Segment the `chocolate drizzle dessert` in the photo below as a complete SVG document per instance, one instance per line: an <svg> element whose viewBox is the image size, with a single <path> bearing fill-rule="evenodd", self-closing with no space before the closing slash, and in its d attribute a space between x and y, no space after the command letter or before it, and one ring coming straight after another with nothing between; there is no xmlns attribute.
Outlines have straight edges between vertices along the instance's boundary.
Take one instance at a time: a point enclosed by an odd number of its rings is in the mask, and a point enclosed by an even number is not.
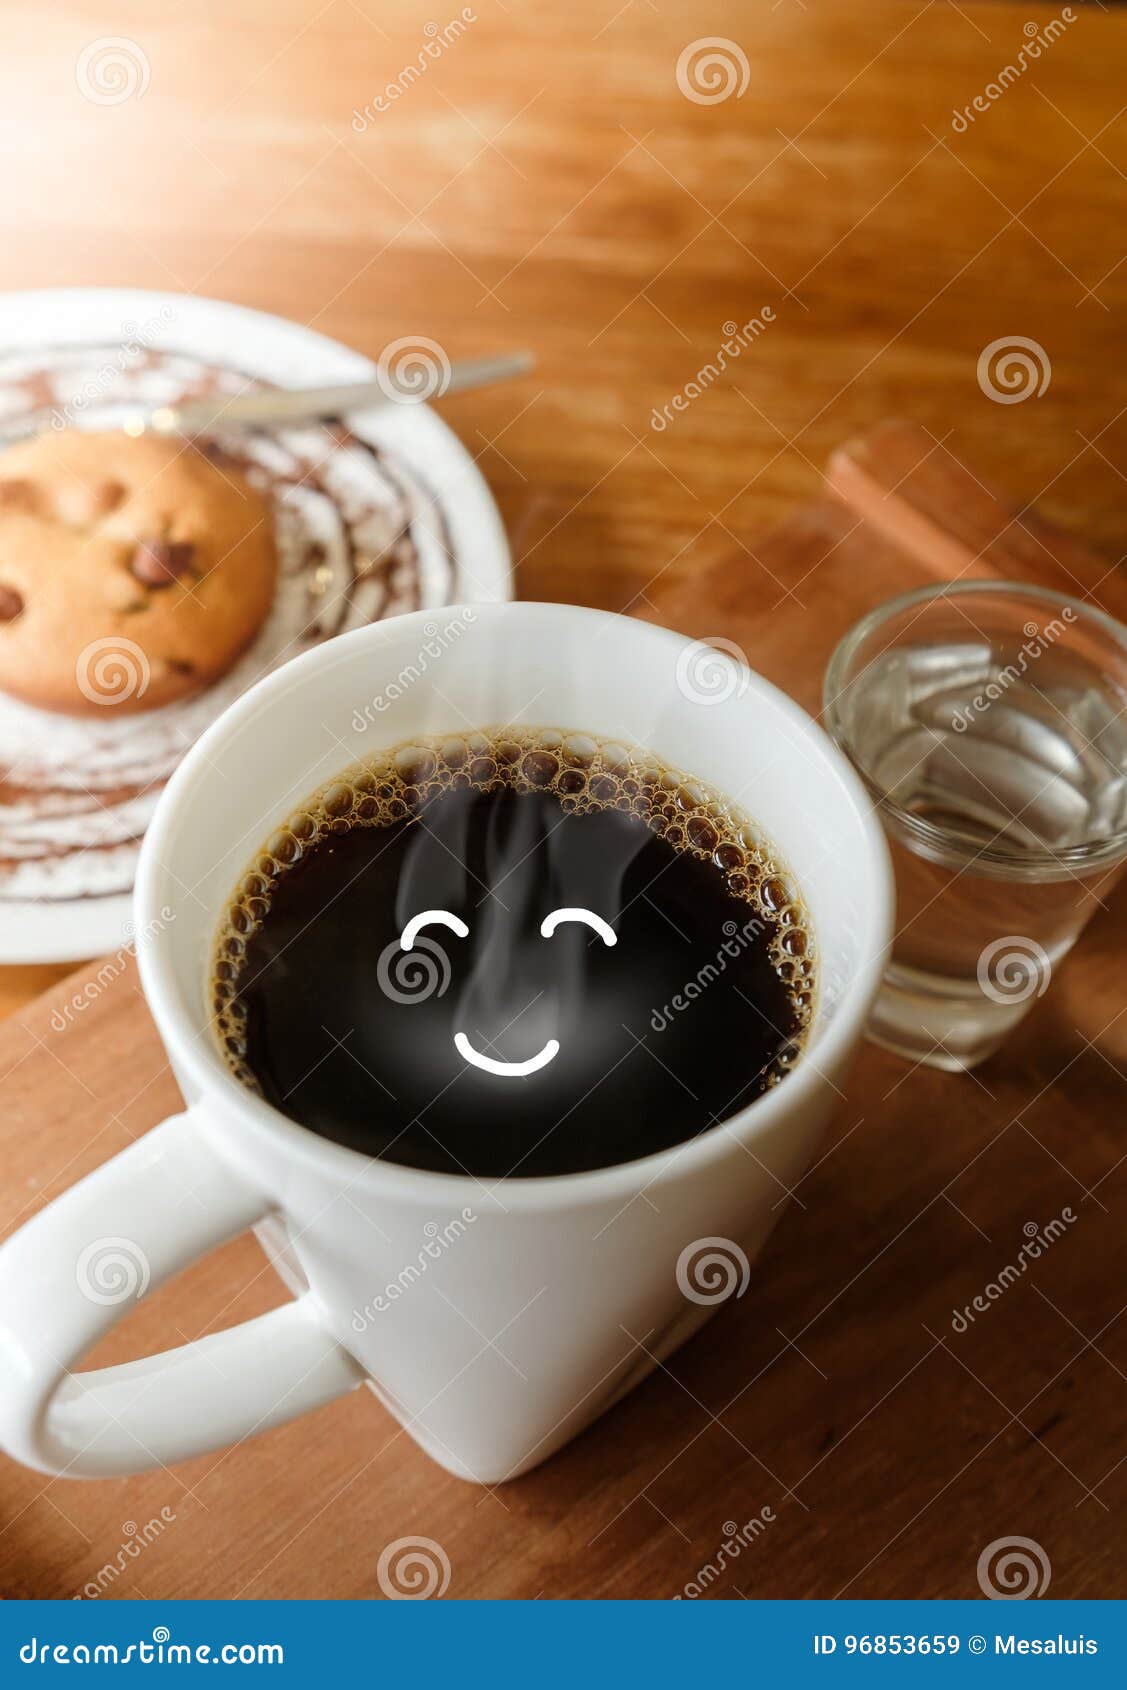
<svg viewBox="0 0 1127 1690"><path fill-rule="evenodd" d="M440 499L405 462L338 425L305 425L276 432L230 431L196 443L219 465L234 464L270 499L274 512L280 572L274 603L257 638L223 678L197 697L140 715L79 719L53 716L0 694L0 902L56 902L124 893L132 887L139 844L164 785L191 744L234 699L278 665L338 633L402 612L445 605L455 596L456 564ZM116 426L115 406L172 404L247 390L248 376L236 369L154 346L106 344L27 351L0 356L0 447L48 428ZM112 701L112 673L106 672L108 699Z"/></svg>

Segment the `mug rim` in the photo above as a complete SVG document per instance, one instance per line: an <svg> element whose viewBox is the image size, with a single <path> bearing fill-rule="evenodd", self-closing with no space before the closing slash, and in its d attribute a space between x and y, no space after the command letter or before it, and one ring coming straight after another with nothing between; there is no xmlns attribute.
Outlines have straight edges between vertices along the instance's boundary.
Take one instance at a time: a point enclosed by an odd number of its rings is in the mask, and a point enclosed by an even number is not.
<svg viewBox="0 0 1127 1690"><path fill-rule="evenodd" d="M189 1075L200 1096L188 1108L205 1117L213 1097L226 1105L225 1116L237 1115L241 1128L280 1152L286 1161L312 1164L320 1175L338 1172L347 1183L374 1178L393 1196L464 1203L472 1190L503 1191L504 1210L532 1211L629 1196L639 1188L696 1172L730 1151L732 1138L742 1146L764 1134L782 1115L799 1109L860 1034L879 986L891 944L894 907L892 868L884 832L870 794L846 755L817 721L777 686L746 665L747 687L786 717L845 792L876 874L877 886L860 946L863 960L817 1044L817 1066L805 1048L783 1082L692 1139L627 1162L562 1175L484 1177L436 1172L387 1161L326 1139L282 1113L235 1079L207 1034L190 1024L173 972L168 925L160 923L156 882L165 862L173 857L183 795L190 793L199 766L214 761L229 731L267 708L276 695L346 659L361 646L382 647L412 636L418 625L440 614L430 609L403 614L353 630L292 659L257 682L214 721L181 761L161 796L142 845L134 891L135 930L154 933L151 942L137 948L144 997L174 1068ZM475 622L517 621L530 615L617 629L621 635L669 646L672 670L678 652L703 642L619 613L545 600L445 606L441 614L452 616L472 608Z"/></svg>

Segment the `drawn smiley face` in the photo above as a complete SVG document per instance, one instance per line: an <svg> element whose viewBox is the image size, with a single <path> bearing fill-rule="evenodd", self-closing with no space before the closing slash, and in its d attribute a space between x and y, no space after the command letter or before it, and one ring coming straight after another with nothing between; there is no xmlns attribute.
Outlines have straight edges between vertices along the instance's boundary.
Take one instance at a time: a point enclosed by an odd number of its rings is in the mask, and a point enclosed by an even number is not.
<svg viewBox="0 0 1127 1690"><path fill-rule="evenodd" d="M554 1037L548 1038L537 1054L523 1061L503 1061L476 1050L465 1030L456 1030L453 1035L454 1048L465 1063L483 1072L502 1078L524 1078L543 1069L560 1053L560 1041ZM550 912L540 924L540 936L547 940L565 923L586 924L609 948L617 945L617 935L608 922L593 911L579 906L565 906ZM470 931L468 923L446 909L429 909L420 912L410 919L402 931L399 941L401 952L409 953L414 949L421 932L429 926L444 926L460 938L468 938Z"/></svg>

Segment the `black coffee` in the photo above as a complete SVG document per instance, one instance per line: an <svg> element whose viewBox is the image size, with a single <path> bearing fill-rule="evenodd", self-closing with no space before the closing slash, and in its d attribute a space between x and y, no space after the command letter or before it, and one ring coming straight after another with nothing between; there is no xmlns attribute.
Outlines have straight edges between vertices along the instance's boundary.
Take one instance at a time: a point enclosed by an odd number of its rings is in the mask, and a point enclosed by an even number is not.
<svg viewBox="0 0 1127 1690"><path fill-rule="evenodd" d="M806 916L780 862L722 799L637 753L579 735L546 731L473 735L417 744L344 772L271 837L236 890L217 937L213 979L218 1038L234 1072L285 1114L328 1139L409 1167L485 1177L558 1175L620 1163L670 1148L721 1122L783 1078L799 1049L812 1011L814 968Z"/></svg>

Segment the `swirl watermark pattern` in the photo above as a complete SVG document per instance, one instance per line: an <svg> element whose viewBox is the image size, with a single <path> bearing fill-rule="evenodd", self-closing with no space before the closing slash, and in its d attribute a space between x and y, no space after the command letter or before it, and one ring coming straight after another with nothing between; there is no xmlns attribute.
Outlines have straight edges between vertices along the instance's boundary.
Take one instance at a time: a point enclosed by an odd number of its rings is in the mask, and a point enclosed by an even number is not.
<svg viewBox="0 0 1127 1690"><path fill-rule="evenodd" d="M1030 1538L1014 1536L995 1540L983 1549L977 1562L977 1579L984 1596L992 1600L1021 1600L1043 1597L1048 1590L1051 1574L1050 1560L1043 1547Z"/></svg>
<svg viewBox="0 0 1127 1690"><path fill-rule="evenodd" d="M104 37L89 43L81 52L76 60L75 73L77 87L84 98L98 105L115 106L134 98L141 99L148 89L150 81L150 66L146 54L137 42L124 37Z"/></svg>
<svg viewBox="0 0 1127 1690"><path fill-rule="evenodd" d="M425 1001L432 997L444 995L450 984L451 968L449 958L439 943L428 936L419 935L409 951L404 951L398 938L388 943L381 952L377 965L377 979L385 995L396 1003L407 1004Z"/></svg>
<svg viewBox="0 0 1127 1690"><path fill-rule="evenodd" d="M1051 961L1045 949L1035 940L1027 936L1010 934L994 940L980 952L976 971L979 988L985 996L997 1005L1017 1005L1042 996L1047 989L1051 979Z"/></svg>
<svg viewBox="0 0 1127 1690"><path fill-rule="evenodd" d="M105 1237L94 1241L83 1250L77 1259L75 1273L78 1289L87 1300L101 1306L113 1306L143 1297L150 1283L151 1271L147 1255L135 1241L120 1237Z"/></svg>
<svg viewBox="0 0 1127 1690"><path fill-rule="evenodd" d="M721 37L704 37L689 43L679 55L676 68L676 86L688 100L700 105L712 105L723 102L734 95L739 99L746 91L750 77L750 65L744 50L733 39Z"/></svg>
<svg viewBox="0 0 1127 1690"><path fill-rule="evenodd" d="M376 382L391 401L406 403L421 403L442 395L449 384L451 373L450 361L444 349L436 341L424 336L404 336L388 344L381 353L376 370Z"/></svg>
<svg viewBox="0 0 1127 1690"><path fill-rule="evenodd" d="M687 1300L703 1306L717 1305L733 1297L742 1297L749 1283L750 1265L747 1255L737 1243L725 1237L707 1237L693 1241L682 1250L677 1260L676 1279L678 1287Z"/></svg>
<svg viewBox="0 0 1127 1690"><path fill-rule="evenodd" d="M75 668L75 676L79 690L88 701L100 706L110 707L143 697L151 681L151 669L146 653L133 641L125 637L111 636L101 638L87 644L79 654Z"/></svg>
<svg viewBox="0 0 1127 1690"><path fill-rule="evenodd" d="M1025 336L1003 336L989 343L980 353L977 365L977 381L983 394L996 403L1009 405L1022 402L1031 397L1041 397L1048 389L1051 377L1051 362L1045 348L1037 341Z"/></svg>
<svg viewBox="0 0 1127 1690"><path fill-rule="evenodd" d="M679 692L688 702L708 706L721 704L745 693L749 679L746 656L737 644L722 638L707 638L683 647L678 656L675 668L675 682Z"/></svg>
<svg viewBox="0 0 1127 1690"><path fill-rule="evenodd" d="M392 1542L382 1551L377 1564L377 1582L385 1598L397 1600L422 1600L442 1597L449 1586L452 1566L445 1551L435 1540L425 1537L405 1537Z"/></svg>

